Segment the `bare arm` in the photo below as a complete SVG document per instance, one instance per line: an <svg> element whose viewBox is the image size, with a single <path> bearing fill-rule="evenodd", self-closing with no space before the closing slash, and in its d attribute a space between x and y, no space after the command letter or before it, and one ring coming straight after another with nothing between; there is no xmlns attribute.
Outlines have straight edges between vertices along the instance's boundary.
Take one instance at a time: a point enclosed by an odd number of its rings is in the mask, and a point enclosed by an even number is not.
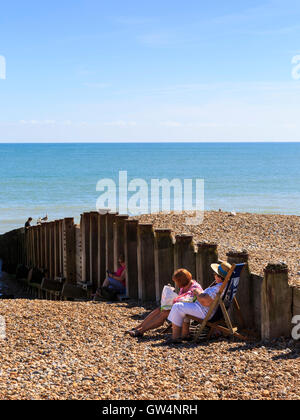
<svg viewBox="0 0 300 420"><path fill-rule="evenodd" d="M198 302L202 305L206 307L208 307L212 304L213 300L209 295L201 292L197 289L194 292L194 294L197 298Z"/></svg>
<svg viewBox="0 0 300 420"><path fill-rule="evenodd" d="M126 274L126 270L123 270L123 271L120 277L113 275L111 275L112 278L118 281L122 282L125 278Z"/></svg>

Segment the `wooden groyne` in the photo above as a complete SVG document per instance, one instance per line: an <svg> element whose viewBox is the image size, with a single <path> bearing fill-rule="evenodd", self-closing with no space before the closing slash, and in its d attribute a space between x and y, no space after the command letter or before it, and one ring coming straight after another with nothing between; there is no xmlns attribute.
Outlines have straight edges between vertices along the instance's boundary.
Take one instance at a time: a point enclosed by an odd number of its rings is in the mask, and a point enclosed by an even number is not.
<svg viewBox="0 0 300 420"><path fill-rule="evenodd" d="M58 296L79 298L87 297L89 292L95 291L104 281L107 269L114 271L117 267L119 254L124 254L127 268L126 284L128 297L142 302L159 301L163 286L171 282L172 273L177 269L183 267L189 270L197 281L205 288L213 281L210 264L218 261L218 245L214 243L195 243L191 235L176 235L175 240L170 229L154 229L152 224L142 223L119 214L90 212L81 215L80 225L76 225L73 218L66 218L23 229L16 230L0 236L0 257L4 262L4 266L8 272L15 273L18 265L23 265L36 271L48 271L48 280L40 287L36 284L38 297ZM240 304L243 319L235 319L240 327L244 327L257 331L264 340L290 335L292 327L292 317L300 314L300 291L288 285L288 267L283 264L269 264L265 267L264 276L259 276L249 271L247 251L231 251L226 254L229 263L245 263L246 267L243 272L237 298ZM64 286L58 286L58 278L65 278Z"/></svg>

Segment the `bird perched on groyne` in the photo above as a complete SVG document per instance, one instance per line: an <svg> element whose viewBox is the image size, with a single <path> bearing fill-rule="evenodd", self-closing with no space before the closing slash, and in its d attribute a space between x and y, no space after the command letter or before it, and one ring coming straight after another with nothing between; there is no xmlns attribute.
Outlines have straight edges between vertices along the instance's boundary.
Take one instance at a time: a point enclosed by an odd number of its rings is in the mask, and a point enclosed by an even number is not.
<svg viewBox="0 0 300 420"><path fill-rule="evenodd" d="M43 222L47 222L48 220L48 215L46 214L47 215L43 218L41 218L41 217L37 219L37 225L41 225Z"/></svg>

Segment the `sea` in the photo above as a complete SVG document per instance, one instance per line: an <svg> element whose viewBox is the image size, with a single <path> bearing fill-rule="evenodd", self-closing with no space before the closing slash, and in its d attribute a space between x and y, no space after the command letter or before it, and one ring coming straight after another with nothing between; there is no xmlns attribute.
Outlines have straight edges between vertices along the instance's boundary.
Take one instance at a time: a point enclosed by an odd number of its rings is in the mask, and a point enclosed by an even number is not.
<svg viewBox="0 0 300 420"><path fill-rule="evenodd" d="M99 197L106 191L97 191L98 181L109 180L115 187L117 204L123 190L119 192L119 173L126 172L128 184L140 180L149 187L148 197L151 202L151 183L153 179L178 180L184 185L184 180L193 180L192 203L196 203L195 198L196 180L204 180L204 209L226 211L300 215L300 143L105 143L31 144L0 144L0 234L23 226L28 217L32 217L34 224L38 218L48 217L48 221L68 217L74 217L77 224L80 219L80 214L86 211L95 211ZM145 212L145 206L139 206L137 201L136 211L128 212L132 215ZM133 190L126 195L134 194Z"/></svg>

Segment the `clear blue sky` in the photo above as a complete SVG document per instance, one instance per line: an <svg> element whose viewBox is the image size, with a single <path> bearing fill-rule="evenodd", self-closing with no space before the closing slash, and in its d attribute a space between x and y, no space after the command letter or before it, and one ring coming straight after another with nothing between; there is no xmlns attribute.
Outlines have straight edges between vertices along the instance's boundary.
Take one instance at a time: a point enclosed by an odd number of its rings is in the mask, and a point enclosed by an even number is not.
<svg viewBox="0 0 300 420"><path fill-rule="evenodd" d="M300 0L216 0L211 2L199 0L154 0L150 1L124 0L87 0L17 1L1 2L0 15L0 55L6 59L6 80L0 80L0 141L161 141L264 140L300 141L300 80L292 77L292 58L300 54Z"/></svg>

